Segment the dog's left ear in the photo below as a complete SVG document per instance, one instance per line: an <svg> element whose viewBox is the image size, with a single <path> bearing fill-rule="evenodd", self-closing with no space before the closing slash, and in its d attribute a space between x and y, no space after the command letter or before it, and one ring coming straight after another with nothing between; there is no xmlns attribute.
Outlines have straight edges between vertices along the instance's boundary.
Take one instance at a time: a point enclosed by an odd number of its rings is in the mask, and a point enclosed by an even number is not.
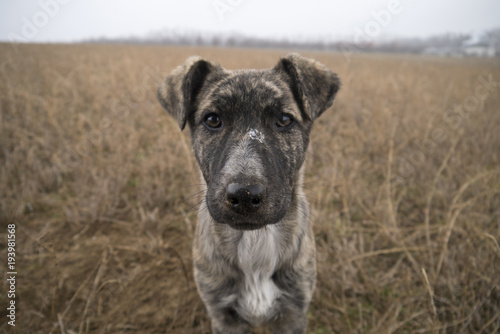
<svg viewBox="0 0 500 334"><path fill-rule="evenodd" d="M224 71L222 67L216 65L197 56L192 56L187 59L184 64L174 69L167 77L164 82L160 85L157 93L157 97L161 105L171 114L177 119L180 128L183 130L186 124L187 117L194 109L196 105L196 99L202 89L207 83L209 76Z"/></svg>
<svg viewBox="0 0 500 334"><path fill-rule="evenodd" d="M324 65L312 59L301 56L295 53L291 53L280 60L273 70L280 73L290 88L299 107L306 117L313 121L332 105L335 96L341 85L340 81L337 75Z"/></svg>

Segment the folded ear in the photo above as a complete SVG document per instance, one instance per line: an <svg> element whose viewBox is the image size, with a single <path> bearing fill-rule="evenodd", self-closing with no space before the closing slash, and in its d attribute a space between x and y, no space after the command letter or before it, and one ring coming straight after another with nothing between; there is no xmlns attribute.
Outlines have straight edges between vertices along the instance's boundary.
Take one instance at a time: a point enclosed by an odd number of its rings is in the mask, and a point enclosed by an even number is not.
<svg viewBox="0 0 500 334"><path fill-rule="evenodd" d="M337 75L321 63L309 58L303 57L295 53L291 53L279 61L274 70L281 74L290 88L299 107L306 117L313 121L332 105L335 96L341 85L340 81Z"/></svg>
<svg viewBox="0 0 500 334"><path fill-rule="evenodd" d="M177 119L180 128L183 130L186 124L187 115L196 108L196 98L205 84L209 75L212 73L224 70L219 66L213 64L197 56L192 56L186 60L184 64L174 69L166 78L164 82L160 85L157 93L157 97L161 105L171 114Z"/></svg>

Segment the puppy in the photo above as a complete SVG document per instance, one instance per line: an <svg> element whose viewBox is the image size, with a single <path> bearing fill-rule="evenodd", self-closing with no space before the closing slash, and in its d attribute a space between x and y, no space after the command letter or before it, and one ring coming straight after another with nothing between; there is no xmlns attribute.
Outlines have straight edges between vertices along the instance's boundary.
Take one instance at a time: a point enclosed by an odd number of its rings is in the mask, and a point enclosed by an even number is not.
<svg viewBox="0 0 500 334"><path fill-rule="evenodd" d="M306 153L313 123L332 103L341 85L337 75L319 62L293 53L281 59L272 69L229 71L214 63L197 57L191 57L182 65L176 68L159 87L158 98L162 106L175 117L181 129L189 125L192 147L206 192L200 207L193 249L194 275L198 290L211 319L214 333L246 333L253 327L267 325L276 333L306 333L307 311L315 285L315 243L309 216L309 208L302 189Z"/></svg>

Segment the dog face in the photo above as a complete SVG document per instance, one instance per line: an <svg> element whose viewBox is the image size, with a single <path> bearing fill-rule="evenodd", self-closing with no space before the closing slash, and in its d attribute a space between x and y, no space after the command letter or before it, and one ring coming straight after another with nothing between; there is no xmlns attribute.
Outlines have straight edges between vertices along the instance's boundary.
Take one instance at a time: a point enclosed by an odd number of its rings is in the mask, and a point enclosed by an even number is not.
<svg viewBox="0 0 500 334"><path fill-rule="evenodd" d="M159 88L158 97L164 108L177 118L181 130L188 124L191 132L191 140L194 153L207 187L205 202L212 218L218 223L227 224L236 229L252 230L276 223L285 217L289 207L293 205L301 168L304 162L311 128L315 119L330 106L341 84L335 74L319 63L295 54L281 59L273 69L263 70L228 71L217 65L196 57L189 58L184 65L174 70Z"/></svg>

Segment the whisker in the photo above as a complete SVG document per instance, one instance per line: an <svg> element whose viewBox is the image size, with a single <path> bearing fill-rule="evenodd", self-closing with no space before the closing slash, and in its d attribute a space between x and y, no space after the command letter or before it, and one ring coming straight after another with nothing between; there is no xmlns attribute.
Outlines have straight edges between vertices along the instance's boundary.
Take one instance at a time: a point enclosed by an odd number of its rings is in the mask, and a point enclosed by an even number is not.
<svg viewBox="0 0 500 334"><path fill-rule="evenodd" d="M188 209L185 214L184 217L186 217L191 211L204 202L204 199L203 199L199 201L189 208Z"/></svg>
<svg viewBox="0 0 500 334"><path fill-rule="evenodd" d="M312 196L308 194L296 194L297 197L299 197L299 196L306 199L306 200L311 201L317 201L317 197Z"/></svg>
<svg viewBox="0 0 500 334"><path fill-rule="evenodd" d="M182 202L187 201L198 195L203 194L201 193L206 193L207 189L203 189L190 195L183 200L184 201Z"/></svg>

